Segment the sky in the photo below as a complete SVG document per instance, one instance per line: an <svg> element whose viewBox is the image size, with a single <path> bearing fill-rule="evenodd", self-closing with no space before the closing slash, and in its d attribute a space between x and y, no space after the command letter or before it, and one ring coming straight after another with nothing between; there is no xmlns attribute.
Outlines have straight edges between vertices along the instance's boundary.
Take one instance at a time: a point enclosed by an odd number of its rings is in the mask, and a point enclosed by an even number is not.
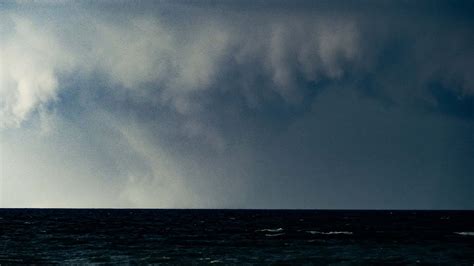
<svg viewBox="0 0 474 266"><path fill-rule="evenodd" d="M0 3L0 207L125 208L234 208L361 209L474 209L474 2L470 1L206 1L4 1Z"/></svg>

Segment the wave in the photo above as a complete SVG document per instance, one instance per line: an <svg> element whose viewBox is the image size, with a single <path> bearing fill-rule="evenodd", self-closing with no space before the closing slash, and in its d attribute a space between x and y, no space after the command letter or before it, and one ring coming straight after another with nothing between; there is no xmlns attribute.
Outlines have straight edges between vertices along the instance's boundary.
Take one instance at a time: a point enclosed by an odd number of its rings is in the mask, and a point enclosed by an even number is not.
<svg viewBox="0 0 474 266"><path fill-rule="evenodd" d="M454 234L465 236L474 236L474 232L454 232Z"/></svg>
<svg viewBox="0 0 474 266"><path fill-rule="evenodd" d="M285 233L278 233L274 234L265 234L265 236L270 237L274 237L278 236L285 235Z"/></svg>
<svg viewBox="0 0 474 266"><path fill-rule="evenodd" d="M275 229L266 229L256 230L256 232L269 232L273 233L280 232L284 230L283 228L277 228Z"/></svg>
<svg viewBox="0 0 474 266"><path fill-rule="evenodd" d="M314 231L305 231L308 233L312 234L329 235L352 235L353 233L354 232L346 231L332 231L328 232Z"/></svg>

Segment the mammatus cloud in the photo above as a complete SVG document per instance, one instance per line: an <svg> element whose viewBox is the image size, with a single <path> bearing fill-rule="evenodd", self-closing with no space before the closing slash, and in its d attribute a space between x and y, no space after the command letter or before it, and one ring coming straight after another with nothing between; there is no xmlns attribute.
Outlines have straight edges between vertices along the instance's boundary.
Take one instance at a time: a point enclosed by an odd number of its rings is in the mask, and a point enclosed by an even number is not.
<svg viewBox="0 0 474 266"><path fill-rule="evenodd" d="M27 10L24 4L1 10L0 41L0 123L3 189L2 195L5 206L210 207L388 207L400 208L411 202L420 207L469 206L467 192L457 188L471 186L468 173L472 170L472 105L474 83L472 69L472 23L469 19L414 10L412 15L401 15L398 10L377 12L339 7L277 8L249 10L229 6L225 8L176 4L127 9L112 5L53 5L39 11ZM437 201L437 194L453 200ZM375 198L388 205L377 205L371 198Z"/></svg>

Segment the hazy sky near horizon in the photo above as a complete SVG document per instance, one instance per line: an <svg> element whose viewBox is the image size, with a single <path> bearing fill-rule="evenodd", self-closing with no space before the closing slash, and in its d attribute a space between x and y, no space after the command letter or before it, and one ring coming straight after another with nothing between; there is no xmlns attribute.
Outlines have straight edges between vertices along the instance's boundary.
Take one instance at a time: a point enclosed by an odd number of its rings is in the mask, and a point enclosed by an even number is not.
<svg viewBox="0 0 474 266"><path fill-rule="evenodd" d="M315 208L474 209L474 1L368 1L8 1L0 3L0 207L260 208Z"/></svg>

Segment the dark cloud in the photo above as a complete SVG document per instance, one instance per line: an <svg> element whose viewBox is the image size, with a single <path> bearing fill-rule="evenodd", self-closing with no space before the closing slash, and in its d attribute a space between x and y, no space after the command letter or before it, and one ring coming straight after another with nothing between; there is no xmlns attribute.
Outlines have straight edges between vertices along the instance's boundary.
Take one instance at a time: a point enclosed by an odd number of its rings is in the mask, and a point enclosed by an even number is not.
<svg viewBox="0 0 474 266"><path fill-rule="evenodd" d="M275 1L203 2L198 3L145 1L121 3L103 1L59 4L36 3L8 4L0 13L6 21L0 45L7 64L1 80L0 114L3 154L12 153L19 161L1 169L8 192L27 187L20 200L9 193L2 193L4 206L84 206L306 208L473 208L474 107L474 35L473 4L468 1L449 2L431 1L365 1L346 3L336 1L296 2ZM60 203L65 193L52 193L49 198L34 189L69 191L73 185L85 190L93 186L108 189L93 191L93 204L77 194L66 203ZM33 163L27 165L18 162L26 155ZM48 154L44 159L30 155ZM15 175L24 183L11 181ZM35 4L45 8L31 10ZM64 178L58 177L57 168Z"/></svg>

